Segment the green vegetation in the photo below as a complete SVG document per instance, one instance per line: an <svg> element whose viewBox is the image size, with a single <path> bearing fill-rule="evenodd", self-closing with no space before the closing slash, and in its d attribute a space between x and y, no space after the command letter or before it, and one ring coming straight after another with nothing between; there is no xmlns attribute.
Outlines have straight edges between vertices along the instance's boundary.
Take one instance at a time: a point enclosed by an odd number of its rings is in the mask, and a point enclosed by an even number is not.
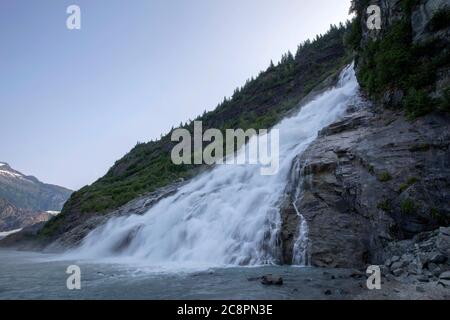
<svg viewBox="0 0 450 320"><path fill-rule="evenodd" d="M418 208L417 207L414 201L408 198L401 202L401 213L405 215L412 215L416 213Z"/></svg>
<svg viewBox="0 0 450 320"><path fill-rule="evenodd" d="M438 222L439 225L443 225L444 226L449 224L450 223L450 219L444 215L439 212L436 208L431 208L430 213L431 217Z"/></svg>
<svg viewBox="0 0 450 320"><path fill-rule="evenodd" d="M297 106L299 101L330 76L336 76L345 64L349 64L352 58L344 49L343 38L349 26L349 25L332 26L326 34L317 37L312 41L306 41L299 46L295 55L290 52L284 55L278 64L270 63L269 67L256 78L248 80L244 86L235 90L231 98L225 98L213 111L207 112L195 119L203 122L203 129L217 128L223 131L229 129L270 128L283 118L286 114ZM67 225L71 215L88 214L100 214L108 212L142 195L181 179L187 179L198 173L199 166L173 164L170 158L172 147L177 143L171 141L171 131L158 140L145 143L139 143L126 155L115 163L106 175L93 184L75 192L66 204L60 216L47 224L40 235L51 236ZM193 120L179 126L193 132Z"/></svg>
<svg viewBox="0 0 450 320"><path fill-rule="evenodd" d="M384 200L377 205L377 208L386 212L389 212L391 209L391 203L388 199Z"/></svg>
<svg viewBox="0 0 450 320"><path fill-rule="evenodd" d="M433 110L433 102L428 95L425 90L418 90L411 88L408 92L407 96L405 97L404 104L409 118L414 119L423 115L427 114Z"/></svg>
<svg viewBox="0 0 450 320"><path fill-rule="evenodd" d="M381 182L386 182L391 180L392 178L392 177L389 172L385 171L381 173L378 176L378 180Z"/></svg>
<svg viewBox="0 0 450 320"><path fill-rule="evenodd" d="M399 189L399 193L401 193L420 180L417 179L419 178L414 177L407 179L406 183L401 184Z"/></svg>
<svg viewBox="0 0 450 320"><path fill-rule="evenodd" d="M443 95L438 104L438 108L443 111L448 112L450 112L450 87L448 87L443 90Z"/></svg>
<svg viewBox="0 0 450 320"><path fill-rule="evenodd" d="M448 45L445 41L431 40L425 43L414 44L412 40L412 31L410 17L412 8L419 2L415 0L402 0L404 13L404 18L396 22L376 40L369 40L368 43L361 44L361 32L358 28L368 2L364 0L353 0L352 9L357 15L348 34L345 38L349 47L357 51L358 77L361 85L373 99L380 101L386 93L400 93L400 98L403 92L404 98L392 101L399 104L390 107L403 107L411 120L435 110L448 110L448 97L444 97L441 101L436 101L430 97L430 92L434 91L437 71L449 67L449 50ZM446 8L439 11L434 15L431 23L433 27L438 29L448 27L449 19L448 20L449 10Z"/></svg>
<svg viewBox="0 0 450 320"><path fill-rule="evenodd" d="M433 31L437 31L449 27L450 23L450 8L449 6L445 6L437 11L433 16L430 22L430 29Z"/></svg>
<svg viewBox="0 0 450 320"><path fill-rule="evenodd" d="M426 151L430 150L431 146L430 144L426 143L422 143L420 144L416 144L410 147L409 150L411 152L415 152Z"/></svg>

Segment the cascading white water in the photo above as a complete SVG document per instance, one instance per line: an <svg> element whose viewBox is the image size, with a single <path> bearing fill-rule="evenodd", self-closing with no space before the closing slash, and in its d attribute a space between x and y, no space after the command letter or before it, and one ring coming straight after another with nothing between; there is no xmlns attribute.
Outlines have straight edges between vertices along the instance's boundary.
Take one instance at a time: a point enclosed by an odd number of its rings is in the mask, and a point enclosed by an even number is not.
<svg viewBox="0 0 450 320"><path fill-rule="evenodd" d="M146 214L115 218L90 233L84 240L81 246L69 253L70 257L91 259L112 258L122 262L135 262L158 266L171 265L181 266L196 265L210 266L243 264L250 265L276 263L280 255L280 246L278 239L281 224L279 206L284 194L293 160L297 155L301 154L316 137L319 131L343 115L348 105L356 95L358 87L352 64L342 72L337 86L318 96L312 101L303 106L297 114L280 122L275 128L279 129L280 139L280 155L279 170L276 175L264 176L260 174L260 165L218 165L212 170L201 175L179 189L177 193L162 200L152 207ZM236 156L241 156L246 151L243 147Z"/></svg>
<svg viewBox="0 0 450 320"><path fill-rule="evenodd" d="M299 223L297 235L297 238L294 243L292 257L292 265L298 265L305 266L309 264L308 247L308 233L309 233L307 221L301 213L297 206L297 202L302 196L302 183L301 166L299 161L295 161L292 171L292 178L293 182L296 186L295 194L294 195L292 204L294 208L299 219Z"/></svg>

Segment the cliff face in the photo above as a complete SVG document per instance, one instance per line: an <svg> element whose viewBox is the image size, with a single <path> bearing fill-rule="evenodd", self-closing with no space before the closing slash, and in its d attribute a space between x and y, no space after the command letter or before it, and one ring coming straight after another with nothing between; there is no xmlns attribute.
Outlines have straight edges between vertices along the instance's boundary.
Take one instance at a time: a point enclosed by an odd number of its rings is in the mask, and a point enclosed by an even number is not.
<svg viewBox="0 0 450 320"><path fill-rule="evenodd" d="M284 221L290 231L284 234L285 247L292 247L290 243L295 234L298 223L293 202L307 221L309 239L307 251L312 265L339 267L353 266L360 267L368 263L381 263L384 258L384 249L391 241L410 238L422 232L433 230L450 222L450 124L448 116L431 115L414 122L407 121L404 116L391 111L376 112L367 100L358 110L351 113L343 120L325 129L320 136L297 161L300 170L292 175L295 182L290 193L294 195L297 188L301 190L299 198L291 197L284 213ZM291 261L290 250L285 251L285 262Z"/></svg>
<svg viewBox="0 0 450 320"><path fill-rule="evenodd" d="M67 200L73 192L63 187L43 183L34 177L25 175L20 172L15 170L5 163L0 162L0 197L7 200L16 207L34 211L60 211Z"/></svg>
<svg viewBox="0 0 450 320"><path fill-rule="evenodd" d="M347 118L326 128L293 166L291 184L287 203L282 212L284 259L288 264L292 259L293 240L298 234L299 218L296 213L296 208L306 220L308 228L307 254L311 265L327 267L362 267L368 264L382 264L387 260L388 268L393 263L389 260L394 254L396 261L404 261L403 268L415 263L411 269L421 269L429 265L430 255L442 255L440 270L448 270L450 239L447 231L437 232L438 228L448 226L450 222L450 117L439 109L428 109L428 115L412 120L401 106L406 98L402 82L393 78L393 84L373 95L363 84L361 104L350 108ZM450 1L415 1L409 9L405 9L405 1L397 0L373 1L381 6L382 14L382 28L379 32L366 30L364 16L358 22L361 28L361 36L356 53L359 77L365 78L364 69L368 64L365 50L370 46L382 49L373 45L374 41L382 41L399 21L410 21L412 30L412 44L439 43L448 54L449 44L449 27L434 30L431 26L433 18ZM442 97L449 82L448 64L443 63L434 69L433 82L422 89L434 97ZM441 249L428 245L421 249L422 242L437 234L442 238ZM391 271L402 274L397 264ZM419 62L413 71L422 67ZM418 248L413 254L411 248ZM360 5L365 1L355 1Z"/></svg>
<svg viewBox="0 0 450 320"><path fill-rule="evenodd" d="M353 9L357 16L354 25L350 43L354 47L359 82L371 99L387 107L404 108L409 118L415 118L436 111L450 111L450 105L450 49L449 45L450 37L450 0L379 0L375 1L359 0L353 0ZM381 9L381 30L368 30L367 25L368 16L366 9L369 4L378 5Z"/></svg>
<svg viewBox="0 0 450 320"><path fill-rule="evenodd" d="M48 221L53 215L47 212L38 212L27 209L18 208L9 202L5 200L0 198L0 232L13 230L20 229L33 225L37 223Z"/></svg>
<svg viewBox="0 0 450 320"><path fill-rule="evenodd" d="M56 212L60 211L63 205L70 195L71 191L62 187L46 184L41 182L33 176L27 176L12 168L6 163L0 162L0 232L24 228L40 222L48 221Z"/></svg>

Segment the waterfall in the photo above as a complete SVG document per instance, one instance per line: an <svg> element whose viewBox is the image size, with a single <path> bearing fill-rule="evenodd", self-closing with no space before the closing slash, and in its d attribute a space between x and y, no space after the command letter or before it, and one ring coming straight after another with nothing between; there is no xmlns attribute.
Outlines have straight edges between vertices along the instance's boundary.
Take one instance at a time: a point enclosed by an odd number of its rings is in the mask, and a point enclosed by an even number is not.
<svg viewBox="0 0 450 320"><path fill-rule="evenodd" d="M295 265L305 266L309 264L308 247L308 226L307 222L305 218L301 213L297 206L297 202L301 199L302 195L303 187L303 178L301 172L301 165L299 159L296 159L292 171L292 183L296 186L295 191L293 198L292 205L299 219L299 223L297 235L296 239L294 243L292 257L292 264Z"/></svg>
<svg viewBox="0 0 450 320"><path fill-rule="evenodd" d="M280 141L279 152L280 156L278 173L274 175L260 175L260 165L217 165L211 170L202 174L183 186L173 195L163 199L148 210L145 214L113 218L90 233L79 247L67 254L79 259L114 259L121 262L134 262L160 266L172 264L177 266L200 265L216 266L221 265L254 265L278 263L282 252L278 237L281 229L280 207L289 178L292 163L297 155L302 153L317 136L318 132L344 115L347 107L357 93L358 87L352 64L344 69L336 86L319 95L315 99L303 106L297 114L281 121L275 128L279 130ZM301 219L299 239L306 235L307 222ZM238 157L248 150L244 147L235 155ZM303 245L301 240L297 246Z"/></svg>

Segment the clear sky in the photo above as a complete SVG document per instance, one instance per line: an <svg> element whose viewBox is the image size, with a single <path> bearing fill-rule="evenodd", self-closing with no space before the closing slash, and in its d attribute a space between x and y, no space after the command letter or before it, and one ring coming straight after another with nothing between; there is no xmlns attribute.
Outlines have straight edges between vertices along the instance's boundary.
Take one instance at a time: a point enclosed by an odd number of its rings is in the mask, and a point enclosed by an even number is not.
<svg viewBox="0 0 450 320"><path fill-rule="evenodd" d="M331 23L335 24L348 19L349 0L71 0L0 0L0 161L8 162L14 169L36 176L43 181L75 189L91 183L101 176L139 141L146 142L184 121L216 106L226 96L230 96L235 88L244 84L245 80L267 68L271 58L276 63L287 50L294 52L299 43L327 30ZM81 7L81 30L67 30L66 25L66 9L71 3Z"/></svg>

